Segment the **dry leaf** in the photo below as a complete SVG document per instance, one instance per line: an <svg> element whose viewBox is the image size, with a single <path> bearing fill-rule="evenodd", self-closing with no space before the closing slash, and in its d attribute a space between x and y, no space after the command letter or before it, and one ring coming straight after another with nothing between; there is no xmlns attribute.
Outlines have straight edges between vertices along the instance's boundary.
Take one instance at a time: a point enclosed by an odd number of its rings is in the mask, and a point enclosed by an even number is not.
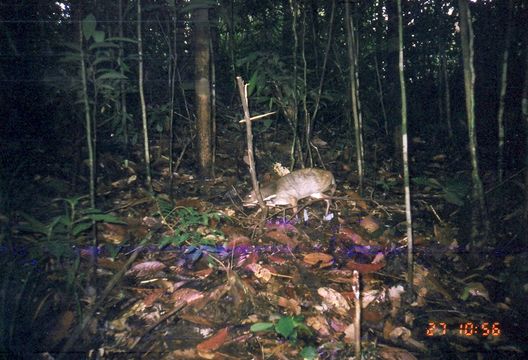
<svg viewBox="0 0 528 360"><path fill-rule="evenodd" d="M294 237L289 237L285 232L281 231L274 230L272 231L267 231L266 236L290 248L294 248L298 246L299 242L296 238L296 236Z"/></svg>
<svg viewBox="0 0 528 360"><path fill-rule="evenodd" d="M345 343L350 344L354 343L355 335L355 328L354 323L352 323L348 325L344 331L345 335L344 340Z"/></svg>
<svg viewBox="0 0 528 360"><path fill-rule="evenodd" d="M127 271L126 275L135 275L138 277L144 277L148 275L153 275L166 268L165 264L158 261L147 261L134 265L131 269Z"/></svg>
<svg viewBox="0 0 528 360"><path fill-rule="evenodd" d="M328 147L328 143L317 136L314 136L311 141L313 145L320 148L324 148Z"/></svg>
<svg viewBox="0 0 528 360"><path fill-rule="evenodd" d="M285 259L276 255L271 254L271 255L268 256L268 260L277 264L280 265L287 263L287 259Z"/></svg>
<svg viewBox="0 0 528 360"><path fill-rule="evenodd" d="M324 287L317 290L318 294L323 298L323 306L329 309L334 311L340 315L345 316L350 309L350 307L344 296L335 290L331 288Z"/></svg>
<svg viewBox="0 0 528 360"><path fill-rule="evenodd" d="M183 303L190 304L204 297L203 293L195 289L189 288L181 288L177 290L171 295L171 299L176 302L177 305Z"/></svg>
<svg viewBox="0 0 528 360"><path fill-rule="evenodd" d="M380 226L379 227L378 221L372 216L371 215L364 217L360 222L360 226L370 233L373 233L378 230Z"/></svg>
<svg viewBox="0 0 528 360"><path fill-rule="evenodd" d="M385 360L417 360L417 358L409 352L407 350L399 348L385 346L381 348L380 348L378 352L378 356Z"/></svg>
<svg viewBox="0 0 528 360"><path fill-rule="evenodd" d="M489 303L490 301L489 293L487 289L482 283L478 282L472 282L467 284L464 288L461 296L459 297L463 300L468 300L466 299L470 296L468 295L474 296L478 296L482 297L488 301Z"/></svg>
<svg viewBox="0 0 528 360"><path fill-rule="evenodd" d="M372 264L363 264L355 262L351 260L350 260L345 264L346 268L352 270L356 270L362 274L374 272L378 271L383 268L385 264L384 263Z"/></svg>
<svg viewBox="0 0 528 360"><path fill-rule="evenodd" d="M389 337L394 343L398 340L402 340L406 344L411 347L419 350L423 352L427 351L427 347L422 343L412 338L412 332L408 328L400 326L395 328L390 332Z"/></svg>
<svg viewBox="0 0 528 360"><path fill-rule="evenodd" d="M339 333L344 333L344 332L348 325L341 320L334 317L332 317L330 323L331 328L336 332Z"/></svg>
<svg viewBox="0 0 528 360"><path fill-rule="evenodd" d="M309 253L311 254L306 254L303 259L303 262L307 264L312 266L317 265L319 265L319 268L324 268L332 266L334 262L332 256L328 254L322 253Z"/></svg>
<svg viewBox="0 0 528 360"><path fill-rule="evenodd" d="M371 263L374 264L383 263L385 259L385 255L381 252L378 252L375 256Z"/></svg>
<svg viewBox="0 0 528 360"><path fill-rule="evenodd" d="M229 331L227 327L216 332L216 334L207 339L196 346L196 348L200 353L205 352L205 353L215 351L221 347L227 340L229 335Z"/></svg>
<svg viewBox="0 0 528 360"><path fill-rule="evenodd" d="M70 335L70 329L73 324L75 317L74 313L70 309L60 314L59 318L58 318L56 323L53 328L50 332L48 336L48 340L52 343L56 344L65 338Z"/></svg>
<svg viewBox="0 0 528 360"><path fill-rule="evenodd" d="M347 227L341 226L339 229L338 237L343 240L348 240L352 242L353 244L358 245L368 245L368 242L366 241L358 234L353 230L352 229Z"/></svg>
<svg viewBox="0 0 528 360"><path fill-rule="evenodd" d="M386 318L387 313L386 313L385 309L379 306L369 306L362 311L362 315L361 316L364 321L376 324L376 323L380 323L385 318Z"/></svg>
<svg viewBox="0 0 528 360"><path fill-rule="evenodd" d="M213 269L211 268L207 268L200 270L193 273L193 275L200 279L204 279L206 278L213 273Z"/></svg>
<svg viewBox="0 0 528 360"><path fill-rule="evenodd" d="M149 293L143 300L145 307L149 307L153 305L155 302L157 300L162 297L164 293L164 289L155 289Z"/></svg>
<svg viewBox="0 0 528 360"><path fill-rule="evenodd" d="M113 244L117 245L123 243L127 239L128 233L128 225L119 224L103 223L98 223L97 226L98 231L97 234L98 239L104 242Z"/></svg>
<svg viewBox="0 0 528 360"><path fill-rule="evenodd" d="M315 315L317 316L312 316L307 318L306 321L306 325L312 328L316 331L318 335L323 337L330 336L330 329L327 321L325 317L321 315Z"/></svg>
<svg viewBox="0 0 528 360"><path fill-rule="evenodd" d="M351 200L356 202L357 206L363 210L368 210L368 206L366 202L357 192L351 191L347 191L346 193L347 195Z"/></svg>
<svg viewBox="0 0 528 360"><path fill-rule="evenodd" d="M398 312L401 307L401 294L405 293L405 291L402 285L397 285L399 286L394 286L390 288L389 288L388 292L390 301L391 301L391 316L395 318L396 317Z"/></svg>
<svg viewBox="0 0 528 360"><path fill-rule="evenodd" d="M245 268L251 271L252 271L255 276L256 277L264 282L269 282L272 276L272 272L268 269L257 263L253 263L246 266Z"/></svg>
<svg viewBox="0 0 528 360"><path fill-rule="evenodd" d="M278 300L277 304L282 307L288 309L289 311L295 315L300 315L301 313L301 307L298 301L294 299L290 299L283 297L279 297Z"/></svg>

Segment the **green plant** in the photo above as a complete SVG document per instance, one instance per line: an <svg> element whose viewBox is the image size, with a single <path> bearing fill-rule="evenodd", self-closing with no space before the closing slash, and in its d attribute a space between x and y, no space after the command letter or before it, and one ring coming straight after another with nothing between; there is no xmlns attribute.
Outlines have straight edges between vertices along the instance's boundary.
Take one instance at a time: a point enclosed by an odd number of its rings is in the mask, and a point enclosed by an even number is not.
<svg viewBox="0 0 528 360"><path fill-rule="evenodd" d="M66 96L75 96L74 101L82 102L83 87L78 68L82 52L86 63L86 70L88 89L91 96L88 101L94 106L93 119L103 131L117 135L116 140L121 142L124 133L131 130L123 128L123 116L129 122L133 116L129 113L123 114L120 104L122 100L122 92L135 93L138 89L128 79L131 69L129 65L133 60L135 55L129 55L119 56L119 51L128 44L132 45L136 44L136 40L128 37L109 37L107 32L103 31L93 14L89 14L81 21L81 28L84 40L83 53L78 42L65 42L61 44L64 49L59 60L62 65L48 79L53 86ZM135 133L130 135L131 140L135 139ZM123 81L127 81L126 86L121 86Z"/></svg>
<svg viewBox="0 0 528 360"><path fill-rule="evenodd" d="M297 340L299 334L302 333L308 335L312 335L311 330L303 323L304 317L302 316L282 316L276 323L270 322L262 322L253 324L250 329L253 332L273 331L284 338L293 343Z"/></svg>
<svg viewBox="0 0 528 360"><path fill-rule="evenodd" d="M389 192L394 186L398 185L398 180L395 178L382 178L376 181L376 185L382 188L384 192Z"/></svg>
<svg viewBox="0 0 528 360"><path fill-rule="evenodd" d="M448 202L455 205L459 206L463 205L469 190L469 185L466 181L459 179L448 179L443 183L434 178L421 177L417 177L412 179L414 184L428 187L432 189L438 190L441 192L441 196Z"/></svg>
<svg viewBox="0 0 528 360"><path fill-rule="evenodd" d="M45 236L45 241L38 241L34 243L35 247L32 247L33 255L38 256L45 249L54 256L60 258L70 252L71 246L76 239L90 228L97 222L120 223L124 223L120 219L110 214L106 214L99 210L94 208L78 209L80 201L88 196L79 196L70 198L55 199L54 202L60 201L65 203L64 213L53 218L46 223L42 222L27 214L19 213L27 222L20 225L20 229L24 231L40 234Z"/></svg>
<svg viewBox="0 0 528 360"><path fill-rule="evenodd" d="M318 355L317 350L315 347L311 346L308 346L303 348L300 354L303 359L308 360L313 360L318 358Z"/></svg>
<svg viewBox="0 0 528 360"><path fill-rule="evenodd" d="M312 336L312 332L311 331L304 322L304 316L282 316L276 323L270 322L262 322L253 324L250 328L250 331L255 332L273 331L278 335L284 338L294 345L300 335ZM317 350L312 346L306 346L301 350L300 355L303 359L317 359Z"/></svg>
<svg viewBox="0 0 528 360"><path fill-rule="evenodd" d="M189 207L174 208L167 202L163 200L158 200L159 211L159 215L163 217L165 223L170 226L173 234L162 237L160 244L160 248L168 245L179 246L185 243L197 247L215 244L214 240L219 236L224 236L221 232L215 229L211 228L210 223L212 219L217 221L221 219L220 213L214 211L200 212L193 208ZM169 224L174 222L174 226Z"/></svg>
<svg viewBox="0 0 528 360"><path fill-rule="evenodd" d="M42 221L22 212L18 213L22 219L16 230L2 235L13 237L12 241L4 243L0 250L0 266L3 270L0 279L0 351L3 353L11 351L13 357L25 358L32 355L26 353L27 349L37 349L39 341L46 341L44 337L39 339L42 319L55 318L57 300L62 304L75 303L79 305L79 290L84 276L79 271L81 265L79 252L72 251L72 246L97 222L123 223L116 217L91 208L81 209L82 200L87 196L56 199L52 202L64 204L64 212L46 221ZM58 294L55 298L50 294Z"/></svg>

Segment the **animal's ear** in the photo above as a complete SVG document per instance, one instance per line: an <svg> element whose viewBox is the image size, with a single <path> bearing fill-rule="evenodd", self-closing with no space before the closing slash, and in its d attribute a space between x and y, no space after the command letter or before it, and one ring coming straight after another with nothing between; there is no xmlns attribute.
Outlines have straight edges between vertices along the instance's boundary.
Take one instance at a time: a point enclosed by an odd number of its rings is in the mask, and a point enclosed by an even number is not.
<svg viewBox="0 0 528 360"><path fill-rule="evenodd" d="M276 197L277 195L275 194L273 194L265 198L262 199L265 201L267 201L272 199Z"/></svg>

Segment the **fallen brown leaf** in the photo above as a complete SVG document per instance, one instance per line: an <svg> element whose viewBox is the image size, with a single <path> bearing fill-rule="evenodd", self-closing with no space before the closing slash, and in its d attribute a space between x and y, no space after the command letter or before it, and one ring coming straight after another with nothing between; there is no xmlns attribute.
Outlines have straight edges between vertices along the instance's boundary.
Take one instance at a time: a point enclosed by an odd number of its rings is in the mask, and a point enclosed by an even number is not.
<svg viewBox="0 0 528 360"><path fill-rule="evenodd" d="M181 288L177 290L171 295L171 299L177 303L175 304L187 303L185 304L190 304L203 298L204 294L201 292L195 289L189 288Z"/></svg>
<svg viewBox="0 0 528 360"><path fill-rule="evenodd" d="M345 264L346 268L352 270L356 270L362 274L367 273L374 272L378 271L384 267L385 265L384 263L370 264L363 264L355 262L351 260L350 260Z"/></svg>
<svg viewBox="0 0 528 360"><path fill-rule="evenodd" d="M210 352L215 351L221 347L225 343L229 336L229 331L228 327L226 327L216 332L216 334L205 340L196 346L196 349L200 352Z"/></svg>
<svg viewBox="0 0 528 360"><path fill-rule="evenodd" d="M143 300L144 305L147 307L148 307L152 306L155 302L157 300L163 296L164 290L165 289L158 288L160 289L155 289L148 294Z"/></svg>
<svg viewBox="0 0 528 360"><path fill-rule="evenodd" d="M303 259L303 262L307 264L312 266L317 265L319 265L319 268L324 268L332 266L334 262L332 256L328 254L322 253L316 252L318 253L314 253L306 254Z"/></svg>
<svg viewBox="0 0 528 360"><path fill-rule="evenodd" d="M127 271L126 275L136 275L136 277L143 277L155 274L161 270L165 269L166 265L158 261L146 261L133 265L131 269Z"/></svg>
<svg viewBox="0 0 528 360"><path fill-rule="evenodd" d="M298 246L299 242L297 239L297 236L291 236L293 237L288 236L288 234L282 231L274 230L266 232L266 236L272 239L273 240L278 242L289 247L290 248L294 248Z"/></svg>
<svg viewBox="0 0 528 360"><path fill-rule="evenodd" d="M280 306L289 310L295 315L300 315L301 313L301 307L298 301L294 299L282 297L278 297L278 306Z"/></svg>
<svg viewBox="0 0 528 360"><path fill-rule="evenodd" d="M370 215L365 217L360 221L360 226L370 233L373 233L378 230L380 226L379 225L377 219Z"/></svg>
<svg viewBox="0 0 528 360"><path fill-rule="evenodd" d="M353 244L358 245L368 245L368 242L366 241L358 234L352 229L348 227L342 226L339 229L338 237L342 240L347 240L352 242Z"/></svg>
<svg viewBox="0 0 528 360"><path fill-rule="evenodd" d="M330 336L330 328L327 321L325 317L321 315L315 315L317 316L312 316L307 318L306 321L307 326L311 327L312 328L316 331L319 336L324 337Z"/></svg>
<svg viewBox="0 0 528 360"><path fill-rule="evenodd" d="M378 350L378 356L385 360L417 360L417 358L409 352L407 350L399 348L385 346Z"/></svg>
<svg viewBox="0 0 528 360"><path fill-rule="evenodd" d="M338 314L344 316L350 311L350 307L347 301L344 296L337 291L331 288L325 287L317 289L317 293L323 298L323 305L332 310Z"/></svg>
<svg viewBox="0 0 528 360"><path fill-rule="evenodd" d="M97 226L98 231L97 234L98 239L104 242L113 244L117 245L123 242L127 239L128 231L128 226L121 224L103 223L99 223Z"/></svg>

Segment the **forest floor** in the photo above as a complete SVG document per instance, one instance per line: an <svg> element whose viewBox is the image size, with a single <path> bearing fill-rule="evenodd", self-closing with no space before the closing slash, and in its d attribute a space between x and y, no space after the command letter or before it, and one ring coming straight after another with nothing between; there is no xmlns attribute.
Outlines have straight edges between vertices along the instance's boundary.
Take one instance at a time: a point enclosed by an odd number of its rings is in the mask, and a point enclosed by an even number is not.
<svg viewBox="0 0 528 360"><path fill-rule="evenodd" d="M43 323L36 331L36 353L66 351L64 358L94 358L97 352L101 358L196 359L346 359L355 356L356 320L354 271L359 273L361 358L366 359L435 359L522 358L528 344L525 325L527 273L526 253L496 246L499 236L476 247L468 245L464 222L469 219L464 199L469 187L449 170L446 154L426 154L420 162L422 176L413 183L414 296L409 296L407 280L407 241L402 179L392 164L380 162L360 196L351 167L330 158L330 167L337 181L337 191L328 216L324 216L324 202L301 201L302 208L294 218L291 209L272 208L264 221L258 208L243 208L240 199L250 188L247 174L243 184L233 162L210 180L198 179L191 171L179 170L170 186L166 161L155 163L154 197L139 184L137 168L125 168L115 156L100 157L112 180L98 187L97 194L105 200L101 214L80 209L85 197L50 203L48 218L41 218L39 232L34 217L21 217L13 234L27 243L38 240L46 250L40 253L41 270L36 280L48 290L29 292L18 287L14 290L20 297L31 296L33 305L26 309L34 320L29 326ZM98 251L91 246L88 220L97 220ZM39 178L43 189L58 179ZM229 152L220 150L218 159L230 159ZM86 307L81 324L78 308ZM54 212L63 213L52 218Z"/></svg>

